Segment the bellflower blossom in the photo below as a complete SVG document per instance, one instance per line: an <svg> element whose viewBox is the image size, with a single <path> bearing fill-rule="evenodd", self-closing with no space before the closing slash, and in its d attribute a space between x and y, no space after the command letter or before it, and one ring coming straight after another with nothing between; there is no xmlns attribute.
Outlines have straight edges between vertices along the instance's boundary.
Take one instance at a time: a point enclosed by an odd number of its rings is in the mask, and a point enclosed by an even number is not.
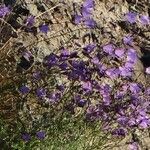
<svg viewBox="0 0 150 150"><path fill-rule="evenodd" d="M128 92L128 90L129 86L127 84L123 84L125 85L122 85L120 89L119 88L114 96L119 99L120 97L120 101Z"/></svg>
<svg viewBox="0 0 150 150"><path fill-rule="evenodd" d="M26 25L30 27L33 26L33 25L35 21L35 16L32 16L32 15L28 17L26 21Z"/></svg>
<svg viewBox="0 0 150 150"><path fill-rule="evenodd" d="M136 120L138 123L139 127L144 129L145 128L149 127L150 125L150 120L148 116L138 116L137 120Z"/></svg>
<svg viewBox="0 0 150 150"><path fill-rule="evenodd" d="M147 67L145 71L145 73L150 74L150 67Z"/></svg>
<svg viewBox="0 0 150 150"><path fill-rule="evenodd" d="M92 0L85 0L82 6L82 14L84 18L86 17L90 17L92 9L93 9L94 5L94 1Z"/></svg>
<svg viewBox="0 0 150 150"><path fill-rule="evenodd" d="M84 24L85 25L90 28L94 28L96 25L96 21L94 19L90 18L89 19L85 19Z"/></svg>
<svg viewBox="0 0 150 150"><path fill-rule="evenodd" d="M82 99L77 102L78 107L84 107L87 102L85 99Z"/></svg>
<svg viewBox="0 0 150 150"><path fill-rule="evenodd" d="M138 58L136 51L134 49L130 48L129 50L128 48L127 55L127 61L133 62L135 64Z"/></svg>
<svg viewBox="0 0 150 150"><path fill-rule="evenodd" d="M122 77L131 77L132 75L132 70L128 68L124 67L126 66L121 66L120 68L119 66L120 74Z"/></svg>
<svg viewBox="0 0 150 150"><path fill-rule="evenodd" d="M48 95L49 101L49 102L53 103L57 103L60 99L61 97L61 93L57 92L52 92L52 93Z"/></svg>
<svg viewBox="0 0 150 150"><path fill-rule="evenodd" d="M139 18L140 20L140 22L144 25L149 25L150 23L150 17L145 15L143 15Z"/></svg>
<svg viewBox="0 0 150 150"><path fill-rule="evenodd" d="M56 54L52 53L51 54L45 57L43 63L47 66L51 68L52 67L56 65L57 65L58 60L58 56Z"/></svg>
<svg viewBox="0 0 150 150"><path fill-rule="evenodd" d="M92 12L91 13L91 9L84 7L82 7L82 14L83 18L87 18L91 16Z"/></svg>
<svg viewBox="0 0 150 150"><path fill-rule="evenodd" d="M102 85L99 91L101 95L104 95L102 96L107 95L111 92L111 88L110 85L106 84L104 85Z"/></svg>
<svg viewBox="0 0 150 150"><path fill-rule="evenodd" d="M104 46L103 47L103 51L109 54L110 55L112 55L114 51L114 45L112 44L108 44Z"/></svg>
<svg viewBox="0 0 150 150"><path fill-rule="evenodd" d="M0 18L4 18L6 15L10 13L10 9L4 5L2 6L0 6Z"/></svg>
<svg viewBox="0 0 150 150"><path fill-rule="evenodd" d="M117 128L119 129L115 129L112 133L114 134L112 135L121 136L125 136L126 134L126 132L124 128Z"/></svg>
<svg viewBox="0 0 150 150"><path fill-rule="evenodd" d="M98 65L100 62L97 56L96 56L92 58L91 61L93 64Z"/></svg>
<svg viewBox="0 0 150 150"><path fill-rule="evenodd" d="M77 15L74 16L74 23L78 25L79 24L80 24L82 20L82 16L77 14Z"/></svg>
<svg viewBox="0 0 150 150"><path fill-rule="evenodd" d="M30 89L26 86L21 86L19 89L20 93L25 94L29 93Z"/></svg>
<svg viewBox="0 0 150 150"><path fill-rule="evenodd" d="M124 44L132 45L133 41L133 37L129 35L125 36L124 35L123 40Z"/></svg>
<svg viewBox="0 0 150 150"><path fill-rule="evenodd" d="M125 18L128 22L132 24L136 22L137 16L137 14L133 12L129 12L125 14Z"/></svg>
<svg viewBox="0 0 150 150"><path fill-rule="evenodd" d="M137 142L131 142L133 143L129 144L129 150L139 150L139 147Z"/></svg>
<svg viewBox="0 0 150 150"><path fill-rule="evenodd" d="M133 70L135 64L131 61L126 61L124 65L125 67L126 68L130 70Z"/></svg>
<svg viewBox="0 0 150 150"><path fill-rule="evenodd" d="M39 28L40 32L47 34L49 30L49 26L45 24L41 25Z"/></svg>
<svg viewBox="0 0 150 150"><path fill-rule="evenodd" d="M111 78L111 79L116 78L119 76L120 72L121 71L117 68L110 68L105 71L105 72L107 76Z"/></svg>
<svg viewBox="0 0 150 150"><path fill-rule="evenodd" d="M25 142L29 142L31 139L31 138L30 134L26 133L24 133L22 134L22 138Z"/></svg>
<svg viewBox="0 0 150 150"><path fill-rule="evenodd" d="M130 91L135 94L139 93L141 90L140 86L136 83L130 83L129 86Z"/></svg>
<svg viewBox="0 0 150 150"><path fill-rule="evenodd" d="M119 48L115 49L115 55L119 58L123 58L125 55L125 50L122 48Z"/></svg>
<svg viewBox="0 0 150 150"><path fill-rule="evenodd" d="M40 98L42 98L46 96L46 89L42 88L38 88L36 91L36 95Z"/></svg>
<svg viewBox="0 0 150 150"><path fill-rule="evenodd" d="M128 119L127 117L123 116L118 116L117 118L117 122L121 125L125 127L127 125Z"/></svg>
<svg viewBox="0 0 150 150"><path fill-rule="evenodd" d="M39 131L36 133L36 137L40 140L42 140L46 137L46 133L43 131Z"/></svg>
<svg viewBox="0 0 150 150"><path fill-rule="evenodd" d="M90 81L86 81L88 82L82 82L82 87L83 89L88 91L92 91L92 85Z"/></svg>
<svg viewBox="0 0 150 150"><path fill-rule="evenodd" d="M83 48L86 53L91 53L94 49L96 46L95 44L89 44Z"/></svg>
<svg viewBox="0 0 150 150"><path fill-rule="evenodd" d="M85 8L90 9L94 7L94 1L92 0L85 0L83 4L83 7L87 7Z"/></svg>

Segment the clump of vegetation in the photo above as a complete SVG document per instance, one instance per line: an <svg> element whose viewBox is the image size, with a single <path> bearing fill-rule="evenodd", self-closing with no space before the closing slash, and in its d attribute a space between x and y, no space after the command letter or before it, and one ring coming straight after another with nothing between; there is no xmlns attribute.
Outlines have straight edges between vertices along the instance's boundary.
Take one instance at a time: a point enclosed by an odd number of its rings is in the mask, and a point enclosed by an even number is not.
<svg viewBox="0 0 150 150"><path fill-rule="evenodd" d="M128 9L125 13L120 12L121 19L112 21L100 14L97 16L103 20L103 24L98 22L95 12L98 13L99 3L104 4L95 0L86 0L77 2L71 1L48 1L44 0L40 2L36 1L29 4L25 1L2 1L0 7L0 31L1 35L0 44L0 98L1 102L0 106L1 114L0 129L0 141L2 149L44 149L51 150L64 149L75 150L80 149L92 150L107 149L112 148L123 141L122 148L127 144L130 149L137 149L143 146L143 141L137 136L140 133L147 135L150 124L150 118L149 114L150 106L150 89L149 84L150 66L147 62L148 56L144 54L148 54L147 46L144 46L144 42L148 43L147 32L150 22L149 16L138 11ZM110 26L110 31L106 26ZM138 44L137 40L142 40ZM113 29L116 31L115 36Z"/></svg>

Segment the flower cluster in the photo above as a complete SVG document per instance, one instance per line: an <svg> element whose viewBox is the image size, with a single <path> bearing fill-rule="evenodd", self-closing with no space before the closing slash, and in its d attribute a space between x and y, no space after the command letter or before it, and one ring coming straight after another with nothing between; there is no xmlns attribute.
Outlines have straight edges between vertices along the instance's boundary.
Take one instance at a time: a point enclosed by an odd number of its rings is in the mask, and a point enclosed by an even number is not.
<svg viewBox="0 0 150 150"><path fill-rule="evenodd" d="M61 45L57 50L51 49L49 54L44 57L41 63L34 59L36 55L33 47L30 52L25 49L21 56L21 62L17 64L23 69L23 76L26 78L18 86L18 95L22 98L27 99L33 99L42 107L48 107L51 114L52 114L58 110L64 113L69 113L82 116L84 121L93 122L100 122L104 133L106 130L114 136L120 136L125 137L128 133L134 129L146 129L150 127L150 118L149 114L150 104L150 88L135 79L135 68L139 60L137 49L134 46L134 37L129 34L121 38L120 45L115 41L104 42L100 43L89 40L88 45L86 42L80 47L71 49L67 44ZM93 12L95 4L93 0L84 0L80 8L80 12L74 15L74 20L72 24L74 26L82 24L91 29L96 28L96 22L93 18ZM23 28L19 30L26 28L31 30L34 26L36 17L28 14ZM125 15L125 20L131 24L137 23L138 13L130 12ZM50 29L45 20L45 23L40 24L35 28L48 36ZM143 15L139 15L139 22L146 27L150 22L150 17ZM0 18L3 18L10 13L10 9L5 6L0 6ZM34 134L39 140L43 140L46 136L45 131L39 131ZM27 142L31 140L31 134L27 133L22 133L22 139ZM130 149L139 149L137 144L134 140L130 145ZM150 74L150 67L146 67L144 71L148 77ZM80 114L76 111L82 110ZM81 39L84 37L79 37L77 38Z"/></svg>
<svg viewBox="0 0 150 150"><path fill-rule="evenodd" d="M81 9L81 15L77 14L74 16L74 20L75 24L80 24L82 21L84 25L90 28L94 28L96 25L96 23L92 17L92 12L94 5L94 1L92 0L85 0L85 1L82 6Z"/></svg>
<svg viewBox="0 0 150 150"><path fill-rule="evenodd" d="M36 132L36 137L40 140L41 140L45 139L46 135L45 131L40 131ZM26 132L21 135L23 141L24 140L25 142L29 142L31 139L31 135L28 133Z"/></svg>
<svg viewBox="0 0 150 150"><path fill-rule="evenodd" d="M138 15L137 13L133 12L129 12L125 14L125 20L132 24L135 23L136 23ZM150 23L150 17L147 15L139 15L139 20L142 25L149 25Z"/></svg>
<svg viewBox="0 0 150 150"><path fill-rule="evenodd" d="M118 47L113 43L109 43L100 46L93 43L86 45L82 48L83 57L81 57L80 53L76 51L72 51L65 48L61 48L58 52L53 52L51 53L43 59L43 65L45 69L49 72L47 76L58 74L63 76L64 80L62 85L57 85L50 89L48 88L53 85L48 84L48 87L37 87L35 91L36 96L41 99L43 103L56 104L61 104L61 102L65 96L68 86L63 87L67 82L71 82L76 83L69 87L75 91L68 91L73 93L71 94L69 99L72 106L74 107L70 107L73 111L76 107L80 107L84 108L85 112L85 119L89 121L94 121L98 120L105 124L109 124L111 126L114 121L116 125L114 129L111 129L111 133L116 135L125 136L131 129L136 128L144 129L150 127L150 120L148 112L150 105L149 101L150 97L148 90L149 89L145 89L143 85L137 82L133 77L134 72L134 68L138 60L138 56L136 50L131 46L127 48L123 47ZM23 87L22 92L24 88L23 94L28 92L28 89ZM129 41L124 43L129 45ZM41 81L38 79L37 83ZM85 56L86 60L83 59Z"/></svg>

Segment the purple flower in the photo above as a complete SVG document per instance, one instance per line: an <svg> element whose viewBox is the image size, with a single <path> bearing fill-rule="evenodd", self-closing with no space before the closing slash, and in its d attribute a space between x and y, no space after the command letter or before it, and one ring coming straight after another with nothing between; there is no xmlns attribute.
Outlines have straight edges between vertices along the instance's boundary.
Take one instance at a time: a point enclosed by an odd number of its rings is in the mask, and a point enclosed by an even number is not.
<svg viewBox="0 0 150 150"><path fill-rule="evenodd" d="M136 51L134 49L130 48L129 50L128 48L127 55L127 61L129 61L135 63L136 63L137 59L138 59Z"/></svg>
<svg viewBox="0 0 150 150"><path fill-rule="evenodd" d="M135 23L137 18L137 14L133 12L127 12L129 13L125 14L125 19L132 24L133 23Z"/></svg>
<svg viewBox="0 0 150 150"><path fill-rule="evenodd" d="M84 6L85 8L90 9L94 7L94 1L92 0L85 0L83 4L83 8Z"/></svg>
<svg viewBox="0 0 150 150"><path fill-rule="evenodd" d="M150 96L150 87L149 87L145 89L145 94Z"/></svg>
<svg viewBox="0 0 150 150"><path fill-rule="evenodd" d="M119 129L115 129L112 133L115 135L120 136L125 136L126 134L126 133L125 129L121 128L117 128Z"/></svg>
<svg viewBox="0 0 150 150"><path fill-rule="evenodd" d="M46 90L43 88L38 88L36 91L36 95L40 98L42 98L46 96Z"/></svg>
<svg viewBox="0 0 150 150"><path fill-rule="evenodd" d="M49 26L45 24L41 25L39 28L40 32L47 34L49 30Z"/></svg>
<svg viewBox="0 0 150 150"><path fill-rule="evenodd" d="M92 14L91 9L88 9L84 7L82 7L82 15L84 19L87 18L89 18L91 15Z"/></svg>
<svg viewBox="0 0 150 150"><path fill-rule="evenodd" d="M86 81L88 82L82 82L82 88L88 91L92 91L92 85L90 81Z"/></svg>
<svg viewBox="0 0 150 150"><path fill-rule="evenodd" d="M135 118L131 118L130 120L129 118L128 125L131 127L136 125L136 119Z"/></svg>
<svg viewBox="0 0 150 150"><path fill-rule="evenodd" d="M69 80L73 79L74 80L78 79L81 73L76 70L72 70L72 71L68 73L68 78Z"/></svg>
<svg viewBox="0 0 150 150"><path fill-rule="evenodd" d="M126 77L131 77L132 76L132 72L131 69L124 67L119 67L120 73L121 76Z"/></svg>
<svg viewBox="0 0 150 150"><path fill-rule="evenodd" d="M85 25L90 28L94 28L96 25L96 23L94 19L90 18L89 18L84 21L84 25Z"/></svg>
<svg viewBox="0 0 150 150"><path fill-rule="evenodd" d="M23 133L22 135L22 139L26 142L30 141L31 139L31 138L30 134L26 133Z"/></svg>
<svg viewBox="0 0 150 150"><path fill-rule="evenodd" d="M93 12L91 12L94 6L94 4L93 0L85 0L85 1L82 6L82 14L84 18L90 17L92 13Z"/></svg>
<svg viewBox="0 0 150 150"><path fill-rule="evenodd" d="M35 16L32 16L32 15L28 17L26 21L26 25L30 27L33 26L33 25L35 21Z"/></svg>
<svg viewBox="0 0 150 150"><path fill-rule="evenodd" d="M70 53L67 49L63 48L62 47L60 57L66 57L70 56Z"/></svg>
<svg viewBox="0 0 150 150"><path fill-rule="evenodd" d="M26 94L29 93L30 89L26 86L21 86L19 89L19 90L22 94Z"/></svg>
<svg viewBox="0 0 150 150"><path fill-rule="evenodd" d="M142 15L140 18L140 22L144 25L149 25L150 24L150 20L149 16Z"/></svg>
<svg viewBox="0 0 150 150"><path fill-rule="evenodd" d="M114 50L114 45L112 44L108 44L104 46L103 47L103 51L111 55L113 54Z"/></svg>
<svg viewBox="0 0 150 150"><path fill-rule="evenodd" d="M129 86L130 91L135 94L139 93L141 90L140 86L136 83L130 83Z"/></svg>
<svg viewBox="0 0 150 150"><path fill-rule="evenodd" d="M65 62L62 62L59 66L61 69L66 70L68 66L69 65Z"/></svg>
<svg viewBox="0 0 150 150"><path fill-rule="evenodd" d="M125 50L122 48L119 48L115 49L115 55L120 58L123 58L125 53Z"/></svg>
<svg viewBox="0 0 150 150"><path fill-rule="evenodd" d="M109 69L108 69L105 71L106 75L112 79L118 77L120 73L120 70L116 68L111 68Z"/></svg>
<svg viewBox="0 0 150 150"><path fill-rule="evenodd" d="M50 102L55 103L56 103L60 100L61 96L61 93L55 92L51 93L48 97Z"/></svg>
<svg viewBox="0 0 150 150"><path fill-rule="evenodd" d="M46 133L43 131L39 131L36 133L36 137L40 140L42 140L46 137Z"/></svg>
<svg viewBox="0 0 150 150"><path fill-rule="evenodd" d="M150 74L150 67L147 67L145 71L147 74Z"/></svg>
<svg viewBox="0 0 150 150"><path fill-rule="evenodd" d="M125 68L126 68L130 70L132 70L134 66L134 63L132 61L128 61L124 64Z"/></svg>
<svg viewBox="0 0 150 150"><path fill-rule="evenodd" d="M69 58L71 54L70 53L68 50L63 48L62 50L61 48L61 52L59 57L59 61L63 61L63 62Z"/></svg>
<svg viewBox="0 0 150 150"><path fill-rule="evenodd" d="M100 74L100 75L104 73L106 69L106 66L100 62L98 65L98 72L99 70L98 74Z"/></svg>
<svg viewBox="0 0 150 150"><path fill-rule="evenodd" d="M87 53L91 53L94 49L96 46L95 44L88 44L87 46L83 48Z"/></svg>
<svg viewBox="0 0 150 150"><path fill-rule="evenodd" d="M74 60L70 61L70 62L73 68L70 75L74 78L78 78L79 77L83 79L86 79L87 75L87 71L85 62L83 61L79 61Z"/></svg>
<svg viewBox="0 0 150 150"><path fill-rule="evenodd" d="M114 98L117 99L121 100L121 98L122 100L125 95L125 92L123 91L117 90L119 91L116 91L115 95L114 93Z"/></svg>
<svg viewBox="0 0 150 150"><path fill-rule="evenodd" d="M137 142L131 142L133 143L129 144L129 150L139 150L139 147Z"/></svg>
<svg viewBox="0 0 150 150"><path fill-rule="evenodd" d="M117 120L120 125L125 126L127 125L128 119L128 118L124 116L120 116L120 118L119 116Z"/></svg>
<svg viewBox="0 0 150 150"><path fill-rule="evenodd" d="M56 54L52 53L51 54L45 57L44 60L44 64L49 67L53 67L53 66L57 65L58 60L58 56Z"/></svg>
<svg viewBox="0 0 150 150"><path fill-rule="evenodd" d="M109 94L111 91L111 87L107 84L103 85L102 85L100 90L99 91L101 95L105 96L109 95Z"/></svg>
<svg viewBox="0 0 150 150"><path fill-rule="evenodd" d="M96 65L100 63L98 57L93 57L91 60L92 63Z"/></svg>
<svg viewBox="0 0 150 150"><path fill-rule="evenodd" d="M124 85L119 89L118 89L114 95L115 98L122 100L126 93L127 93L128 89L128 85L124 84L126 85Z"/></svg>
<svg viewBox="0 0 150 150"><path fill-rule="evenodd" d="M82 16L80 15L75 15L74 18L74 23L78 25L79 24L80 24L82 20Z"/></svg>
<svg viewBox="0 0 150 150"><path fill-rule="evenodd" d="M79 108L80 107L84 107L87 102L85 99L78 99L80 100L76 100L78 101L76 102Z"/></svg>
<svg viewBox="0 0 150 150"><path fill-rule="evenodd" d="M126 44L131 45L133 42L133 37L128 35L129 36L124 36L123 39L124 44Z"/></svg>
<svg viewBox="0 0 150 150"><path fill-rule="evenodd" d="M138 120L137 120L139 123L139 127L144 129L149 127L150 125L150 121L149 117L144 116L143 118L143 116L139 116Z"/></svg>
<svg viewBox="0 0 150 150"><path fill-rule="evenodd" d="M0 17L4 18L6 15L10 13L10 9L4 5L2 6L0 6Z"/></svg>

